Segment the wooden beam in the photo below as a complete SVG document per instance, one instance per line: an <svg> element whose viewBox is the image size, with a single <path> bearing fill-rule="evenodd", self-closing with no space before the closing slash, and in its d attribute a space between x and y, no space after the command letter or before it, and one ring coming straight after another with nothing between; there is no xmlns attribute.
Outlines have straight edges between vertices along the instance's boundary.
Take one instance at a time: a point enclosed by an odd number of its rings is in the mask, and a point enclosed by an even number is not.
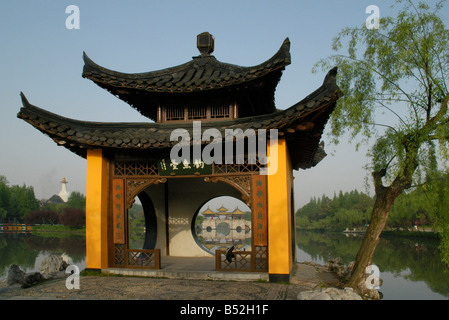
<svg viewBox="0 0 449 320"><path fill-rule="evenodd" d="M313 129L315 125L314 123L310 122L305 122L307 123L303 123L296 126L296 131L309 131Z"/></svg>

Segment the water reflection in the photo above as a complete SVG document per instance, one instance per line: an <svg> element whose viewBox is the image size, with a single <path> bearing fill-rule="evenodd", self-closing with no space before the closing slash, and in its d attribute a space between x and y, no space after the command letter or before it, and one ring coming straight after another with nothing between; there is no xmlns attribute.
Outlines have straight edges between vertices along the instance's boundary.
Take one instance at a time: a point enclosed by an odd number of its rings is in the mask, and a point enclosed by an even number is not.
<svg viewBox="0 0 449 320"><path fill-rule="evenodd" d="M449 299L449 273L441 262L438 247L438 241L430 239L418 239L389 236L383 236L380 241L373 258L373 263L379 267L383 284L380 290L383 294L385 300L402 299ZM85 236L58 237L54 235L46 236L39 236L32 234L9 233L11 234L0 233L0 280L6 279L10 264L17 264L26 272L38 271L41 262L49 253L58 254L66 253L72 259L71 264L77 265L81 270L85 268ZM341 257L346 265L353 261L362 241L362 236L348 237L340 233L309 232L301 230L297 230L298 261L311 261L326 265L328 259Z"/></svg>
<svg viewBox="0 0 449 320"><path fill-rule="evenodd" d="M447 299L449 295L449 273L445 268L440 259L440 253L438 249L439 240L410 238L391 236L382 236L373 258L373 263L379 267L383 284L380 290L383 294L385 300L396 299ZM315 232L297 230L298 261L311 261L326 265L328 259L341 257L345 265L353 261L364 236L353 236L347 237L341 233Z"/></svg>
<svg viewBox="0 0 449 320"><path fill-rule="evenodd" d="M85 236L70 236L58 237L54 234L50 236L38 236L33 234L17 233L0 233L0 280L6 279L10 264L17 264L20 268L26 272L30 272L39 271L39 267L44 258L50 254L56 254L60 255L64 253L70 257L69 264L76 264L81 270L85 268L86 264L85 259L86 255Z"/></svg>

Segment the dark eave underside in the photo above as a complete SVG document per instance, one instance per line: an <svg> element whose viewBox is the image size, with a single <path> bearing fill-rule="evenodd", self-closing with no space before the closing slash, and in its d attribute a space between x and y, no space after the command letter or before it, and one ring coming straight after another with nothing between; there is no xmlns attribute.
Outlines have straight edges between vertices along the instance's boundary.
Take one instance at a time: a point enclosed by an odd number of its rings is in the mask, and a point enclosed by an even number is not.
<svg viewBox="0 0 449 320"><path fill-rule="evenodd" d="M197 95L201 93L202 101L207 100L207 93L212 91L214 95L222 96L231 95L233 100L238 100L241 92L245 92L246 99L254 99L253 104L257 106L253 113L258 114L271 113L275 111L274 101L274 92L285 67L291 63L290 51L290 44L288 37L274 56L265 62L253 67L244 67L220 62L213 56L204 56L194 57L192 61L175 67L144 73L123 73L111 70L100 66L94 62L84 53L84 60L83 77L91 80L99 86L126 102L145 116L155 120L155 110L158 105L172 104L181 99L185 102L190 100L195 101ZM251 107L244 105L244 98L240 102L244 111ZM265 97L260 101L255 101L262 93Z"/></svg>
<svg viewBox="0 0 449 320"><path fill-rule="evenodd" d="M63 146L82 157L86 157L86 150L100 148L113 152L128 151L139 152L168 149L174 146L179 141L170 141L170 135L173 130L179 128L189 131L192 138L192 123L174 124L144 123L112 123L90 122L69 119L44 110L30 104L22 93L22 100L23 106L17 116L49 136L59 145ZM219 130L224 138L226 129L252 129L256 131L260 129L278 129L280 135L286 138L294 169L305 169L314 166L320 158L321 149L319 145L324 127L341 93L336 84L336 69L332 69L326 77L321 87L301 101L287 109L270 114L225 121L201 122L202 132L208 128L215 128Z"/></svg>

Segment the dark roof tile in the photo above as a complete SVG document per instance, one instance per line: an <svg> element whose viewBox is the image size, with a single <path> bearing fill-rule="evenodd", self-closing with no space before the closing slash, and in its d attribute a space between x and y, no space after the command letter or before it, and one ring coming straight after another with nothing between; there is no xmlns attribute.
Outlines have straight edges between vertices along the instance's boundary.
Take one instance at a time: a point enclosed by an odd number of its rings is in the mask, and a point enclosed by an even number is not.
<svg viewBox="0 0 449 320"><path fill-rule="evenodd" d="M82 121L65 118L42 109L30 104L21 92L23 106L17 116L52 138L55 142L84 157L88 148L152 149L159 148L170 148L178 142L170 140L170 133L177 128L183 128L189 131L192 138L192 123L161 124L157 123L107 123ZM227 129L239 128L243 130L250 129L278 129L286 134L293 134L288 141L294 169L307 168L314 165L314 156L319 144L324 126L341 93L335 82L336 70L334 69L328 73L322 86L303 100L285 110L278 111L272 114L228 120L209 122L202 122L202 129L217 128L224 138ZM295 131L299 124L313 122L312 130Z"/></svg>
<svg viewBox="0 0 449 320"><path fill-rule="evenodd" d="M191 61L181 65L161 70L143 73L123 73L111 70L100 66L95 63L84 53L84 60L83 77L89 79L131 105L145 116L155 120L155 109L158 104L163 104L168 94L173 93L177 94L184 93L199 93L226 88L230 89L245 85L258 79L270 77L270 81L260 80L267 85L264 92L271 90L272 100L274 100L274 90L285 67L291 63L290 52L290 43L287 37L278 51L272 58L261 64L251 67L243 67L220 62L214 56L206 55L195 57ZM260 110L259 114L275 112L274 101L266 101L267 105L258 103ZM248 91L249 95L258 95L258 92L252 93ZM141 92L145 92L144 97Z"/></svg>

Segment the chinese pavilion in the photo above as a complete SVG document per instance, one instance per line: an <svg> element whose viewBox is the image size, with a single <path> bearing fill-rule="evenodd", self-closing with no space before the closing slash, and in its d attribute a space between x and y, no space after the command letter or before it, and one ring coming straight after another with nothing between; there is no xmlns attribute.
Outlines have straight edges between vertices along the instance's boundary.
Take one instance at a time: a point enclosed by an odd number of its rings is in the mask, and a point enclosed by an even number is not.
<svg viewBox="0 0 449 320"><path fill-rule="evenodd" d="M200 54L185 64L157 71L133 74L117 72L97 65L85 54L82 76L126 102L151 121L143 123L105 123L74 120L47 111L30 104L22 92L22 107L18 116L62 146L87 160L86 203L86 251L87 269L123 268L160 268L160 260L167 256L193 257L211 255L196 244L194 237L194 222L200 208L210 199L225 195L243 199L251 209L251 251L234 251L232 260L225 258L226 251L216 250L216 270L267 272L271 281L288 281L295 262L295 230L293 192L293 170L307 169L315 166L325 155L320 137L341 93L336 84L336 69L330 70L320 88L286 110L278 110L275 105L275 90L285 67L291 63L289 38L287 38L273 57L256 66L244 67L221 62L213 56L214 38L207 31L197 36L197 44ZM270 161L269 165L250 161L247 150L242 162L216 161L206 164L198 159L187 159L183 162L170 161L170 150L180 142L171 138L171 134L176 128L193 135L192 125L200 121L202 130L212 129L224 136L229 129L253 130L259 132L277 129L278 139L266 140L266 148ZM134 248L129 244L128 211L137 196L144 207L146 230L144 248ZM203 150L209 147L210 142L203 138L199 147ZM277 169L262 175L262 169L275 165ZM196 147L191 138L188 142L191 149Z"/></svg>

